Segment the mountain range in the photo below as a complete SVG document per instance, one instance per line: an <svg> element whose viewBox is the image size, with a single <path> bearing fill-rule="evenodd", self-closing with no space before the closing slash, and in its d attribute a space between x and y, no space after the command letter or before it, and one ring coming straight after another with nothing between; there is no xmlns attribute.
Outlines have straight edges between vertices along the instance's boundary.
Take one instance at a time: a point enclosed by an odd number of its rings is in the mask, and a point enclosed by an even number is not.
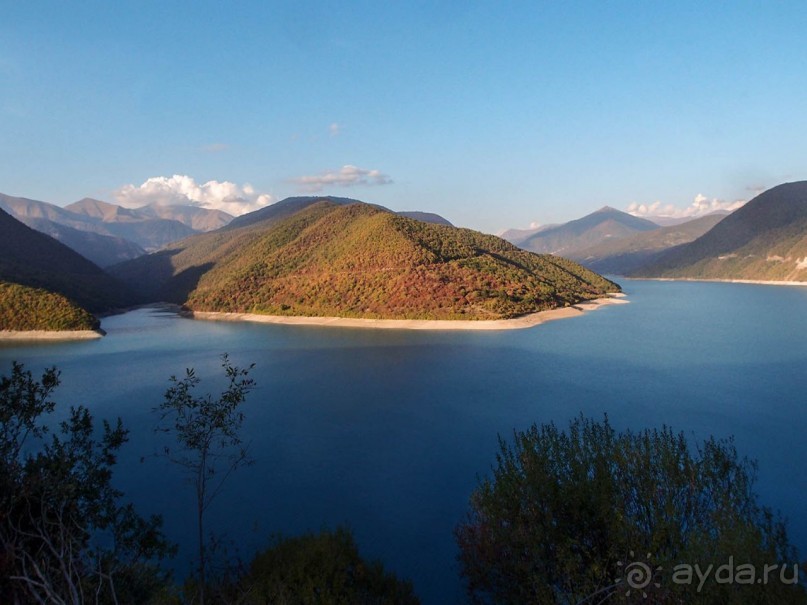
<svg viewBox="0 0 807 605"><path fill-rule="evenodd" d="M235 227L270 217L282 218L324 198L338 204L357 203L354 199L330 196L320 197L313 196L289 198L253 213L236 218L222 211L189 205L166 205L154 204L132 209L90 198L86 198L63 207L45 202L0 194L0 208L32 228L55 238L101 267L105 267L138 257L195 234L212 231L225 227L235 219ZM430 212L409 211L398 214L434 224L452 225L445 218Z"/></svg>
<svg viewBox="0 0 807 605"><path fill-rule="evenodd" d="M521 232L510 232L511 241L524 249L529 251L567 256L576 251L590 247L610 239L620 239L636 233L658 229L658 225L652 222L606 206L597 211L582 218L559 225L554 225Z"/></svg>
<svg viewBox="0 0 807 605"><path fill-rule="evenodd" d="M622 238L606 240L592 247L571 251L569 257L597 272L618 275L626 275L652 262L672 248L691 242L707 232L724 218L725 214L713 214L648 231L642 231Z"/></svg>
<svg viewBox="0 0 807 605"><path fill-rule="evenodd" d="M217 229L229 223L233 217L219 210L212 210L191 206L171 206L153 205L130 209L97 200L86 198L63 208L46 202L0 194L0 208L31 227L57 239L100 266L107 266L133 258L158 249L169 243L197 233Z"/></svg>
<svg viewBox="0 0 807 605"><path fill-rule="evenodd" d="M564 224L548 225L526 230L511 229L503 233L504 238L525 249L562 255L600 273L626 275L643 267L661 257L669 250L690 242L704 234L721 221L729 213L720 211L697 218L680 218L658 217L659 223L632 215L606 206L595 212Z"/></svg>
<svg viewBox="0 0 807 605"><path fill-rule="evenodd" d="M149 207L132 210L88 198L66 208L32 200L0 196L0 205L13 208L44 231L51 230L62 240L76 238L75 247L101 237L99 246L136 246L123 238L98 231L175 224L192 233L148 255L141 248L130 251L142 255L103 269L71 248L0 210L0 329L74 329L98 326L94 314L145 302L168 301L186 305L190 310L296 315L416 319L498 319L563 306L619 290L618 286L591 270L641 277L807 281L807 181L772 187L729 215L707 216L665 228L607 207L564 225L553 226L528 234L522 245L562 247L573 259L524 250L500 238L453 226L440 216L424 212L397 213L380 206L332 196L293 197L231 220L226 215L197 208Z"/></svg>
<svg viewBox="0 0 807 605"><path fill-rule="evenodd" d="M704 279L730 279L788 281L807 281L807 180L779 185L762 193L723 219L710 230L690 243L671 249L646 265L636 268L630 275L637 277Z"/></svg>

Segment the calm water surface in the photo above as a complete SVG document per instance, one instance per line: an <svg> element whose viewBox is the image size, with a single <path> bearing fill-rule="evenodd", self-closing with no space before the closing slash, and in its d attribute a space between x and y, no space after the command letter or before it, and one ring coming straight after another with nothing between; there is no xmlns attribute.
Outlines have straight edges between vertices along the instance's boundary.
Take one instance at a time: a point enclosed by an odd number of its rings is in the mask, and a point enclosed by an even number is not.
<svg viewBox="0 0 807 605"><path fill-rule="evenodd" d="M807 442L804 437L807 426L807 288L719 284L625 281L631 304L607 307L584 316L520 331L474 333L383 331L190 321L156 309L143 309L103 320L108 336L101 341L0 348L4 374L14 358L36 372L55 364L64 379L55 399L63 405L84 403L99 417L121 416L132 434L115 475L119 485L142 511L163 513L170 538L193 546L193 498L176 470L152 455L162 447L164 436L154 435L155 413L171 376L194 366L206 390L221 388L219 355L227 351L237 365L256 364L253 374L258 385L246 404L246 433L256 464L233 475L210 514L212 529L225 533L246 556L277 532L289 534L346 524L353 529L364 555L380 558L400 575L412 578L424 603L451 603L463 600L452 530L463 515L478 476L488 473L496 452L497 435L551 420L563 425L580 412L597 418L607 413L614 427L639 429L669 425L695 439L734 435L739 452L759 461L758 490L763 502L788 516L791 536L803 555L807 552ZM192 550L184 548L175 562L178 573L187 572Z"/></svg>

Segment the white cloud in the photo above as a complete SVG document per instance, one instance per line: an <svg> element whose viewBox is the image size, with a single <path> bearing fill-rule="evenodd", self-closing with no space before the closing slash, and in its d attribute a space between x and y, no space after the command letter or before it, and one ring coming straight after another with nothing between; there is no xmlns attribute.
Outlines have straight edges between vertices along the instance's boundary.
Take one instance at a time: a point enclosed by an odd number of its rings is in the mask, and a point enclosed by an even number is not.
<svg viewBox="0 0 807 605"><path fill-rule="evenodd" d="M633 202L627 208L627 212L635 216L643 217L688 218L697 218L718 211L733 211L745 204L746 200L727 201L714 198L709 198L699 193L690 205L684 208L679 207L672 204L663 204L660 200L649 204Z"/></svg>
<svg viewBox="0 0 807 605"><path fill-rule="evenodd" d="M384 185L393 183L391 178L377 170L364 169L351 165L346 165L336 171L327 171L319 175L303 176L292 179L303 191L318 192L329 186L347 187L362 185Z"/></svg>
<svg viewBox="0 0 807 605"><path fill-rule="evenodd" d="M200 185L191 177L186 175L174 175L170 177L152 177L139 186L128 184L118 189L115 193L116 200L122 206L134 208L151 204L166 205L191 205L205 208L222 210L235 216L249 212L270 204L275 201L271 195L257 192L249 183L240 186L232 182L209 181Z"/></svg>
<svg viewBox="0 0 807 605"><path fill-rule="evenodd" d="M335 122L329 125L329 130L330 136L334 137L338 136L341 132L343 128L344 127L340 124Z"/></svg>

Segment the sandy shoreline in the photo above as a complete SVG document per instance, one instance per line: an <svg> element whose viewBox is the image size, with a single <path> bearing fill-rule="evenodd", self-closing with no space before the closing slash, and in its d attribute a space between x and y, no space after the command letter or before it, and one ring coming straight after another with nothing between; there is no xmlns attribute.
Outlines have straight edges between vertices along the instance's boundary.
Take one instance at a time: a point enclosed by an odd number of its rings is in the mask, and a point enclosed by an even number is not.
<svg viewBox="0 0 807 605"><path fill-rule="evenodd" d="M799 281L785 281L763 280L729 279L710 279L688 278L664 278L622 277L622 279L631 280L659 281L680 282L696 282L719 283L734 283L760 285L785 286L792 286L803 287L807 286L807 282Z"/></svg>
<svg viewBox="0 0 807 605"><path fill-rule="evenodd" d="M530 328L549 321L579 316L586 312L608 305L628 303L623 294L618 294L607 297L591 300L569 307L540 312L513 319L495 320L402 320L320 317L281 316L239 313L204 312L193 312L186 315L194 319L218 321L242 321L304 326L323 326L357 328L425 330L505 330Z"/></svg>
<svg viewBox="0 0 807 605"><path fill-rule="evenodd" d="M54 331L35 330L29 331L22 331L0 330L0 341L73 341L98 339L104 336L105 332L98 330Z"/></svg>

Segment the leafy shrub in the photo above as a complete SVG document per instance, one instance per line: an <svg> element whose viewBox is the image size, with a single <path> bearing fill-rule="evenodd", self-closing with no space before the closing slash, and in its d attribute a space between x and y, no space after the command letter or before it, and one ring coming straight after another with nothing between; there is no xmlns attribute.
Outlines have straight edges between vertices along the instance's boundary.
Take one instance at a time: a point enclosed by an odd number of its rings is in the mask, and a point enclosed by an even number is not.
<svg viewBox="0 0 807 605"><path fill-rule="evenodd" d="M753 565L761 576L765 564L788 564L787 580L792 577L798 554L788 541L784 524L758 502L753 490L755 464L738 456L732 441L709 439L693 452L682 435L669 429L616 433L607 420L596 422L579 417L563 432L552 423L514 434L512 445L502 440L492 478L483 480L472 495L467 519L456 528L462 571L470 595L477 603L581 603L622 602L651 593L653 603L804 603L805 591L775 575L767 585L717 584L713 576L697 593L698 581L688 585L671 575L679 564L698 564L703 570L730 562ZM631 564L644 564L648 583L637 591L624 581Z"/></svg>

